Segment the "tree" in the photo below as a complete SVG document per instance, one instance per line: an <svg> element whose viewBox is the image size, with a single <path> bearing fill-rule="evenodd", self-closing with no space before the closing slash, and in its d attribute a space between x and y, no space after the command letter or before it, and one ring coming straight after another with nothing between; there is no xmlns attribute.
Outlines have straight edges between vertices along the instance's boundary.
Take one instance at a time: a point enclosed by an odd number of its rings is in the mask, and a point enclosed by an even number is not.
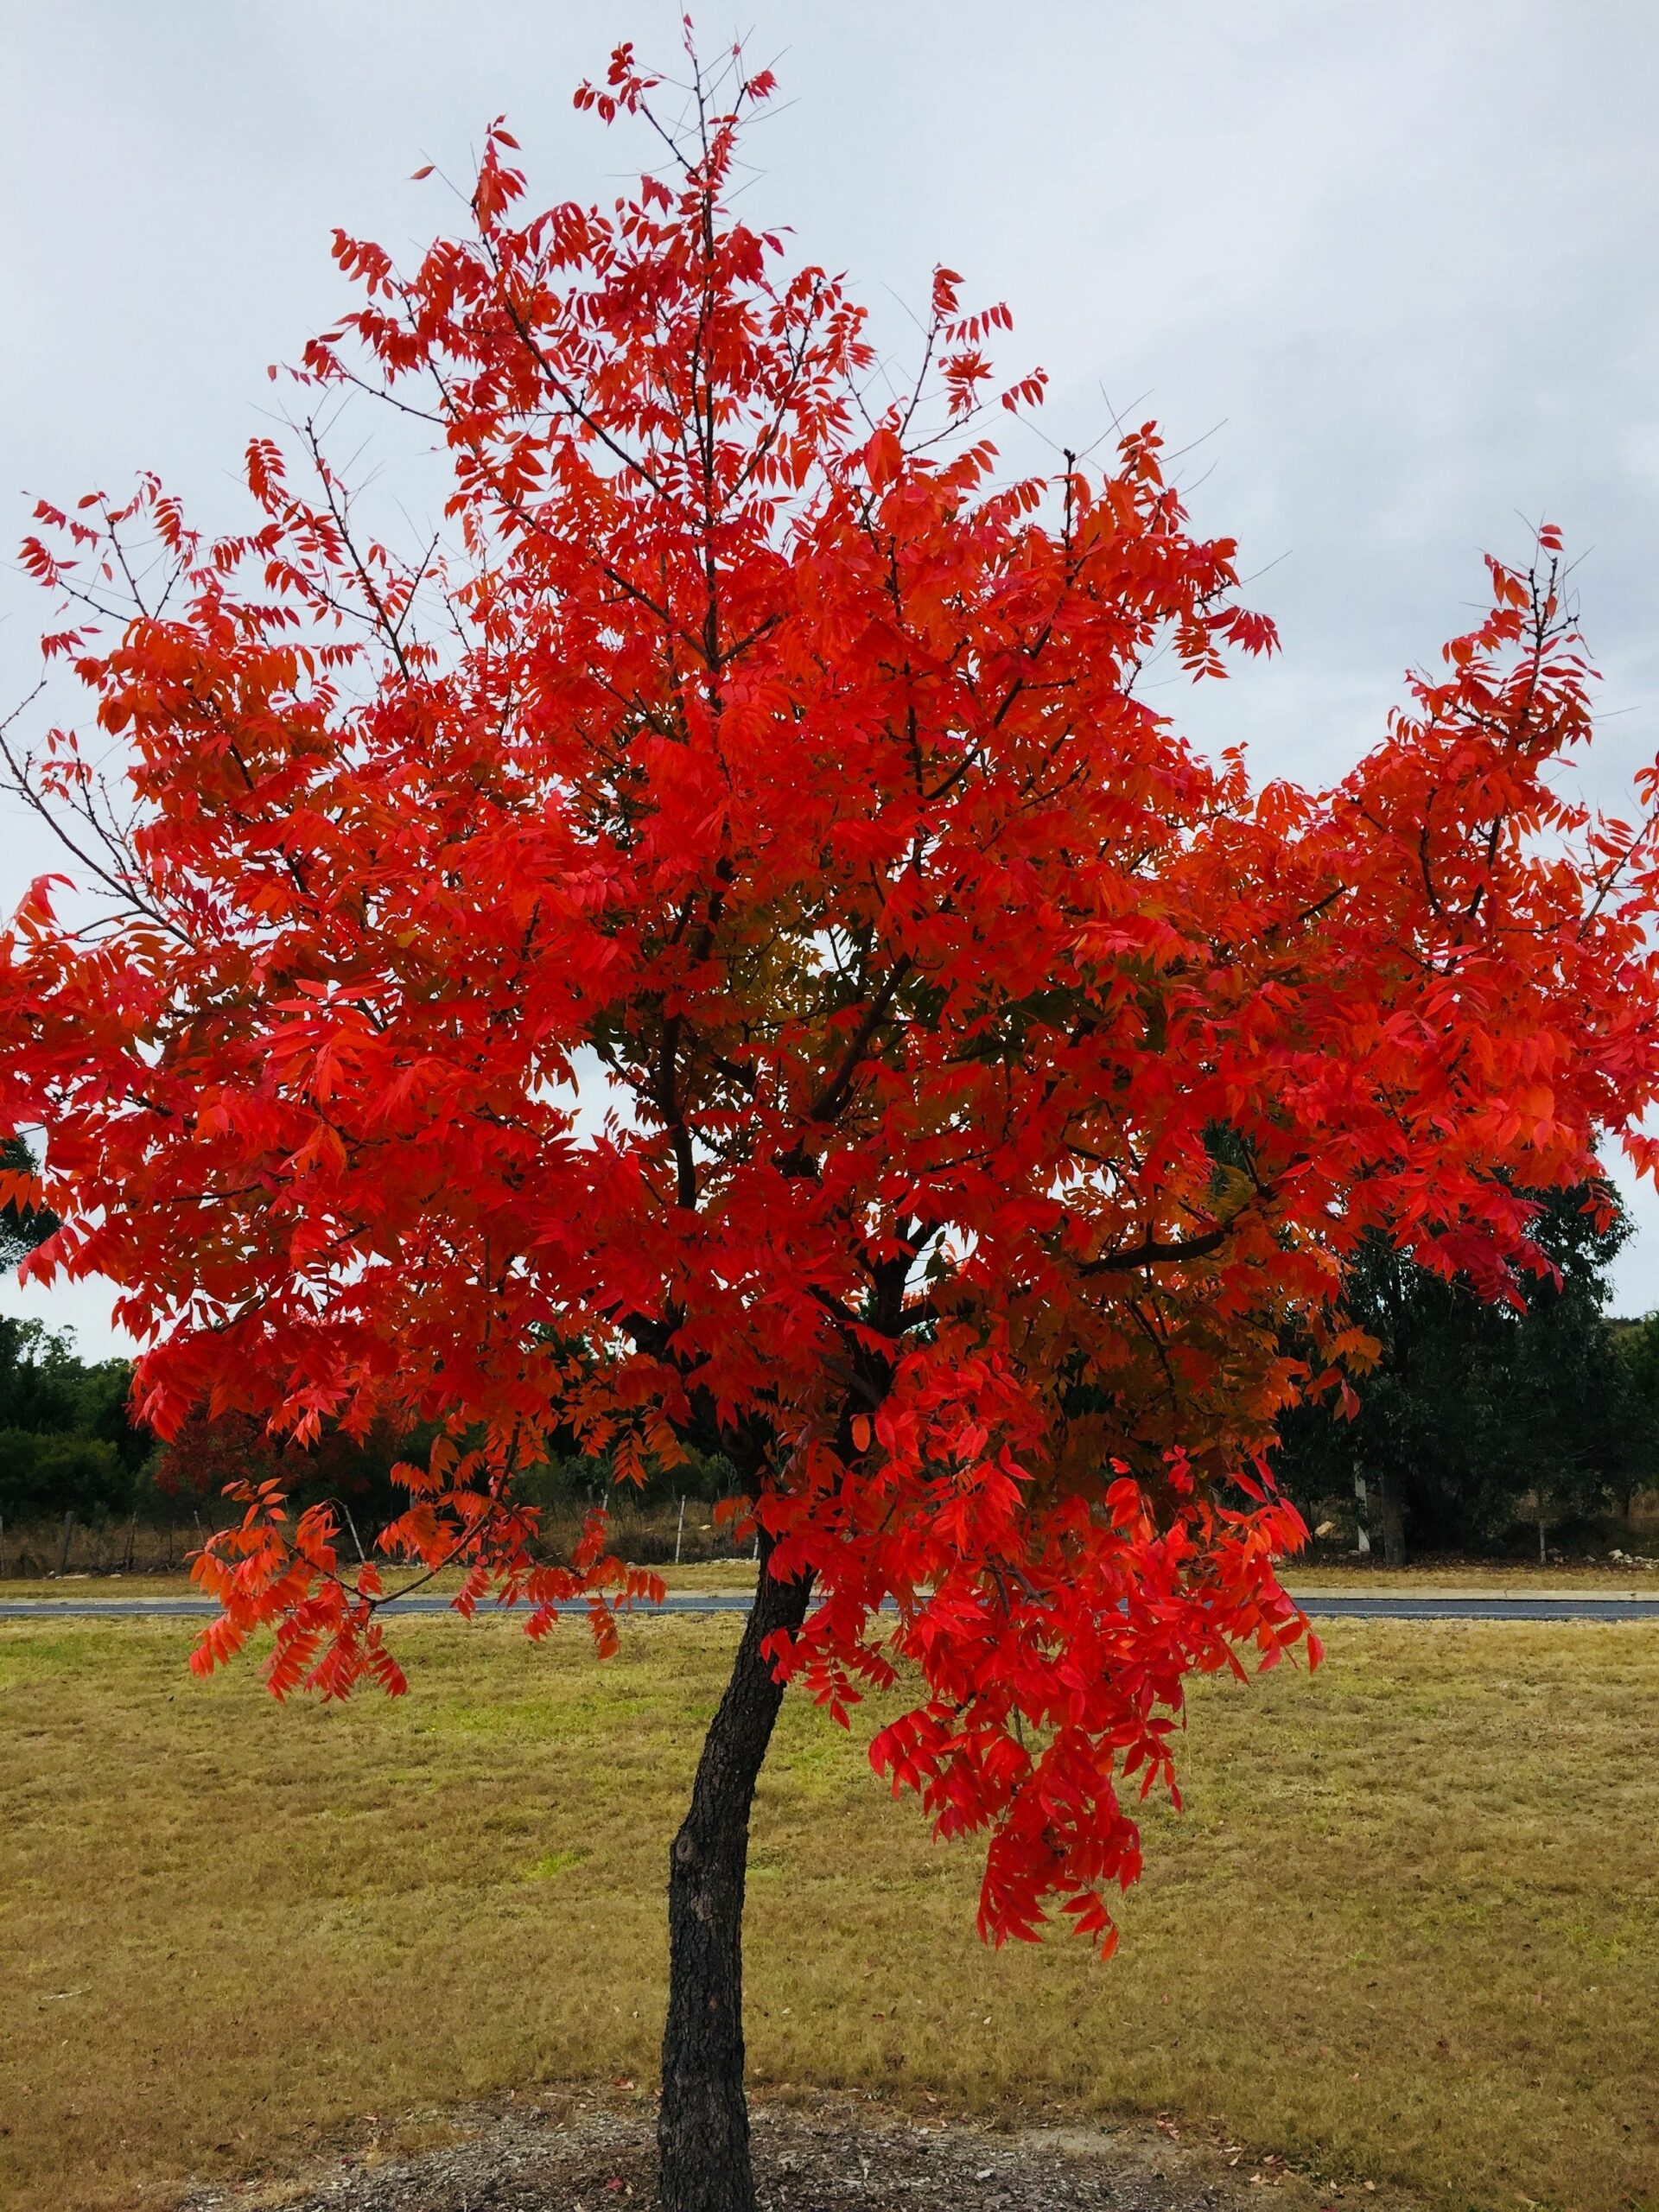
<svg viewBox="0 0 1659 2212"><path fill-rule="evenodd" d="M1621 1397L1624 1416L1624 1449L1619 1458L1613 1481L1625 1522L1630 1523L1636 1492L1653 1484L1659 1473L1659 1314L1649 1314L1632 1324L1613 1324L1614 1341L1623 1373Z"/></svg>
<svg viewBox="0 0 1659 2212"><path fill-rule="evenodd" d="M1344 1422L1325 1404L1288 1410L1273 1464L1282 1487L1305 1510L1363 1485L1366 1500L1376 1502L1388 1548L1402 1557L1407 1538L1428 1549L1482 1550L1503 1538L1529 1508L1543 1518L1593 1512L1624 1485L1624 1469L1641 1451L1626 1365L1603 1317L1607 1268L1630 1232L1611 1192L1606 1187L1537 1192L1532 1237L1552 1272L1530 1287L1524 1307L1481 1299L1462 1276L1448 1280L1424 1267L1382 1235L1367 1238L1349 1271L1344 1302L1350 1319L1376 1341L1378 1363L1363 1381L1357 1417Z"/></svg>
<svg viewBox="0 0 1659 2212"><path fill-rule="evenodd" d="M71 1431L75 1428L81 1370L67 1332L49 1332L42 1321L0 1315L0 1427L46 1433Z"/></svg>
<svg viewBox="0 0 1659 2212"><path fill-rule="evenodd" d="M1367 1350L1340 1310L1344 1269L1372 1231L1503 1297L1544 1266L1518 1192L1592 1178L1597 1129L1627 1130L1656 1087L1651 831L1589 818L1551 779L1590 728L1585 663L1561 601L1553 531L1530 574L1491 563L1492 608L1334 791L1252 786L1240 756L1202 760L1137 693L1154 653L1201 680L1274 638L1237 601L1233 543L1192 535L1148 423L1102 470L1070 454L1050 480L999 481L989 423L1040 400L1038 373L998 391L985 349L1007 311L964 312L955 273L936 271L916 391L892 400L846 289L729 207L741 118L771 80L701 77L680 132L624 47L579 103L653 127L664 167L613 207L526 213L505 126L489 131L466 226L403 274L377 245L335 241L363 303L304 352L295 437L249 448L250 527L209 542L158 487L41 515L26 560L73 608L54 635L130 761L112 812L67 731L13 772L95 863L111 903L101 928L70 927L43 879L20 906L0 959L0 1126L45 1120L60 1230L29 1266L105 1273L141 1338L137 1402L164 1435L205 1402L297 1437L427 1424L436 1440L397 1471L410 1502L378 1535L385 1560L464 1565L463 1612L496 1590L545 1632L559 1600L584 1600L601 1648L653 1579L608 1556L600 1514L565 1565L543 1563L516 1478L560 1429L630 1481L695 1449L731 1463L762 1560L758 1591L669 1861L671 1964L660 2129L664 2202L712 2212L753 2202L742 2080L741 1925L751 1796L786 1683L841 1717L864 1689L916 1686L871 1756L945 1834L987 1839L979 1923L991 1940L1033 1935L1049 1905L1109 1949L1109 1896L1141 1864L1123 1789L1170 1785L1184 1678L1295 1649L1306 1627L1273 1572L1301 1526L1262 1473L1279 1413ZM196 1569L223 1605L196 1656L206 1669L274 1624L273 1691L404 1686L384 1637L384 1573L344 1564L328 1508L288 1516L272 1477ZM405 556L366 530L322 427L361 393L436 441L451 484L438 536Z"/></svg>
<svg viewBox="0 0 1659 2212"><path fill-rule="evenodd" d="M151 1442L130 1427L124 1409L131 1375L124 1362L113 1361L88 1367L77 1357L67 1333L48 1332L42 1322L0 1315L0 1519L10 1524L29 1515L59 1516L67 1510L87 1517L125 1509L130 1501L134 1475Z"/></svg>

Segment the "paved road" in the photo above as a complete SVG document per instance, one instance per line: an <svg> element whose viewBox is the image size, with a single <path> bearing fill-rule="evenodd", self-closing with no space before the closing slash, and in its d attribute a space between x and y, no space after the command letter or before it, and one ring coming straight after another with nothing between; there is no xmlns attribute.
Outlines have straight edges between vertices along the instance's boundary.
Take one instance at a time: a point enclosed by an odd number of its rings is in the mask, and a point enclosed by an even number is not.
<svg viewBox="0 0 1659 2212"><path fill-rule="evenodd" d="M1573 1597L1393 1595L1393 1594L1310 1595L1299 1601L1310 1618L1492 1621L1659 1620L1659 1596L1635 1598L1615 1595ZM0 1600L0 1620L103 1618L193 1618L212 1616L218 1609L212 1600L188 1596L114 1599L78 1596L61 1599ZM747 1592L671 1592L661 1606L636 1605L639 1614L711 1614L747 1611L752 1601ZM450 1611L448 1599L419 1594L395 1603L390 1610L397 1614L433 1615ZM580 1615L586 1608L578 1601L556 1609Z"/></svg>

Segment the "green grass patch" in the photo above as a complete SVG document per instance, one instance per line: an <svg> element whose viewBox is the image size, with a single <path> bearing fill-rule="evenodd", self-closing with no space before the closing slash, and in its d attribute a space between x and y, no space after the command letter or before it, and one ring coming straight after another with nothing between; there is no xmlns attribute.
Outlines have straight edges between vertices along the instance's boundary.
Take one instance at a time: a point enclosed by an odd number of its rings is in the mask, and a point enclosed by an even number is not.
<svg viewBox="0 0 1659 2212"><path fill-rule="evenodd" d="M1125 1904L1123 1950L1105 1967L1070 1941L988 1953L972 1935L976 1853L934 1846L913 1807L891 1803L867 1769L870 1712L850 1735L790 1700L756 1808L749 1946L749 2050L757 2080L931 2093L964 2111L1032 2101L1091 2113L1170 2111L1291 2155L1339 2183L1390 2183L1444 2204L1514 2212L1518 2199L1594 2212L1659 2203L1659 1627L1332 1623L1330 1662L1313 1681L1284 1669L1246 1690L1208 1683L1195 1699L1185 1751L1185 1816L1149 1815L1147 1880ZM414 1687L404 1700L275 1707L248 1666L203 1685L187 1675L188 1623L0 1624L0 1714L8 1816L1 1826L0 2202L97 2212L163 2202L179 2180L277 2172L340 2125L545 2080L652 2074L662 2014L665 1857L739 1623L720 1618L636 1623L604 1666L572 1623L537 1649L507 1624L411 1620L395 1632Z"/></svg>

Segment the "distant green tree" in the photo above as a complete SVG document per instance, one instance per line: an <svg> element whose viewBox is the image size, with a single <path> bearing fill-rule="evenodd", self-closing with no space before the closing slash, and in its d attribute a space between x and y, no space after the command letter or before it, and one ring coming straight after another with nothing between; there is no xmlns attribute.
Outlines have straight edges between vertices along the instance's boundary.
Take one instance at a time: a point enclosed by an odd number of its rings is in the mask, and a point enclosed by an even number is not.
<svg viewBox="0 0 1659 2212"><path fill-rule="evenodd" d="M1622 1356L1604 1314L1607 1268L1630 1231L1621 1213L1599 1225L1586 1190L1540 1193L1535 1238L1558 1275L1529 1282L1525 1312L1484 1302L1462 1279L1443 1280L1381 1238L1367 1245L1354 1270L1347 1301L1352 1316L1382 1347L1378 1367L1358 1384L1359 1414L1346 1422L1323 1406L1298 1408L1285 1422L1276 1464L1281 1482L1302 1507L1317 1514L1363 1486L1374 1535L1389 1562L1402 1561L1408 1540L1421 1549L1488 1550L1530 1513L1542 1523L1596 1512L1638 1478L1640 1417L1630 1356ZM1659 1410L1659 1339L1655 1339L1653 1406Z"/></svg>
<svg viewBox="0 0 1659 2212"><path fill-rule="evenodd" d="M28 1431L43 1433L67 1433L77 1428L83 1400L85 1371L75 1356L73 1339L67 1333L49 1332L41 1321L0 1315L0 1431Z"/></svg>
<svg viewBox="0 0 1659 2212"><path fill-rule="evenodd" d="M10 1522L72 1512L79 1518L93 1518L129 1510L135 1476L151 1447L149 1438L129 1421L125 1403L130 1370L121 1360L89 1367L78 1360L69 1335L48 1331L40 1320L0 1316L0 1516Z"/></svg>
<svg viewBox="0 0 1659 2212"><path fill-rule="evenodd" d="M1659 1481L1659 1312L1630 1325L1615 1325L1614 1341L1624 1370L1626 1451L1614 1482L1624 1517L1629 1522L1635 1494Z"/></svg>
<svg viewBox="0 0 1659 2212"><path fill-rule="evenodd" d="M152 1434L132 1418L130 1403L133 1363L119 1357L89 1364L76 1363L74 1432L109 1444L124 1476L133 1478L153 1458L156 1446Z"/></svg>
<svg viewBox="0 0 1659 2212"><path fill-rule="evenodd" d="M71 1514L79 1521L97 1521L124 1509L130 1490L130 1479L124 1477L112 1445L106 1440L70 1433L54 1433L0 1429L0 1516L9 1523Z"/></svg>
<svg viewBox="0 0 1659 2212"><path fill-rule="evenodd" d="M16 1268L29 1252L55 1232L60 1224L50 1210L21 1208L10 1199L0 1208L0 1272ZM0 1141L0 1171L33 1174L38 1164L24 1138L16 1135Z"/></svg>
<svg viewBox="0 0 1659 2212"><path fill-rule="evenodd" d="M42 1322L0 1316L0 1516L10 1521L71 1511L82 1519L129 1510L137 1478L153 1450L153 1439L130 1419L128 1406L132 1367L121 1358L88 1364L79 1359L68 1333L50 1332ZM0 1272L12 1270L60 1226L56 1216L46 1208L26 1208L10 1198L0 1208ZM26 1140L16 1135L0 1141L0 1170L33 1174L38 1164Z"/></svg>

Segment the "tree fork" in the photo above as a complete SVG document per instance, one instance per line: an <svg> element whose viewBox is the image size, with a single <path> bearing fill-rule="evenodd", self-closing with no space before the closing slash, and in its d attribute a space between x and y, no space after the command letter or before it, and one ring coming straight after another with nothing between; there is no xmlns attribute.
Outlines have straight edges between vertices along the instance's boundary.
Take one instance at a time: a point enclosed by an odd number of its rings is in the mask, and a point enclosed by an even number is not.
<svg viewBox="0 0 1659 2212"><path fill-rule="evenodd" d="M810 1578L779 1583L767 1573L772 1544L763 1533L759 1583L725 1693L704 1741L687 1815L671 1849L668 1886L670 1963L658 2127L661 2200L665 2212L753 2212L754 2196L744 2078L741 1939L750 1815L754 1791L785 1691L761 1647L774 1630L799 1629L810 1602Z"/></svg>

